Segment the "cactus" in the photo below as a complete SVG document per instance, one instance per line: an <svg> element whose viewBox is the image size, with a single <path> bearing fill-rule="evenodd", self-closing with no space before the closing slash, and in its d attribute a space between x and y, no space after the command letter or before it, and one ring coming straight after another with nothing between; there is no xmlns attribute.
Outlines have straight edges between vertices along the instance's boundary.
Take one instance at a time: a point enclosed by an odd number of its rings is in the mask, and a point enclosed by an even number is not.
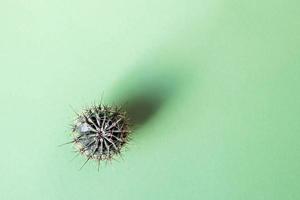
<svg viewBox="0 0 300 200"><path fill-rule="evenodd" d="M77 117L74 122L72 126L73 140L71 141L74 145L78 153L87 157L87 159L80 169L91 159L98 161L98 169L101 160L110 160L121 153L123 146L128 142L130 133L131 133L129 124L129 120L125 111L123 111L121 107L115 106L108 106L100 104L87 109L86 109L80 114L76 113Z"/></svg>

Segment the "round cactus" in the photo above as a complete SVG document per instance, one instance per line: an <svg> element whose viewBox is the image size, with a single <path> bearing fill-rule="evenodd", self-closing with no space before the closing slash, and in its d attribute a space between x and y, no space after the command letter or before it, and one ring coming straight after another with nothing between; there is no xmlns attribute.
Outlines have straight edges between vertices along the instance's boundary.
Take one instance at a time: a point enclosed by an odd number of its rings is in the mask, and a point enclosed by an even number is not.
<svg viewBox="0 0 300 200"><path fill-rule="evenodd" d="M130 133L129 126L129 120L126 114L127 113L120 108L122 107L112 106L106 106L101 104L84 110L81 114L77 114L77 117L74 122L72 130L73 134L73 142L75 147L79 154L81 154L87 157L86 161L81 168L91 159L97 160L99 165L101 160L111 160L114 156L119 155L123 146L128 142Z"/></svg>

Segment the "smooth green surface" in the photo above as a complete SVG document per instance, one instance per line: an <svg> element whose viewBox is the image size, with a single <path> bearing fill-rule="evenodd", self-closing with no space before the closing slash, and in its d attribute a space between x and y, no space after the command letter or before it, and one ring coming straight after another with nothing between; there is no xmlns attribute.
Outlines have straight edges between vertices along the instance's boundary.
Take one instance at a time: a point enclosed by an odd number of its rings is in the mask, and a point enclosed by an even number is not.
<svg viewBox="0 0 300 200"><path fill-rule="evenodd" d="M300 199L300 17L298 0L247 1L233 0L179 0L91 1L78 1L0 0L0 121L1 127L0 200L7 200L80 200L84 199L143 200L187 199L192 200L236 200L245 199L293 200ZM98 173L96 163L91 162L78 172L85 159L80 157L70 162L74 155L72 146L56 147L71 139L69 126L74 116L71 106L78 110L100 100L103 92L105 103L128 101L144 95L152 101L160 100L159 107L144 124L134 132L133 140L123 154L124 158L102 167Z"/></svg>

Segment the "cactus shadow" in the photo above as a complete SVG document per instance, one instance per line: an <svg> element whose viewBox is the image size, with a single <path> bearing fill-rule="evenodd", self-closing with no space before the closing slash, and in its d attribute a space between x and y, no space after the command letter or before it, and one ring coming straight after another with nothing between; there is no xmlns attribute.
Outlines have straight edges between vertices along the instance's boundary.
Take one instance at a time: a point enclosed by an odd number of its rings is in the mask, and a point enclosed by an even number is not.
<svg viewBox="0 0 300 200"><path fill-rule="evenodd" d="M183 72L183 69L187 69L187 63L177 62L157 61L155 62L149 62L138 65L131 71L118 83L113 91L117 94L118 104L123 105L134 127L135 128L139 128L152 119L159 111L164 106L173 98L176 98L186 82L186 73Z"/></svg>

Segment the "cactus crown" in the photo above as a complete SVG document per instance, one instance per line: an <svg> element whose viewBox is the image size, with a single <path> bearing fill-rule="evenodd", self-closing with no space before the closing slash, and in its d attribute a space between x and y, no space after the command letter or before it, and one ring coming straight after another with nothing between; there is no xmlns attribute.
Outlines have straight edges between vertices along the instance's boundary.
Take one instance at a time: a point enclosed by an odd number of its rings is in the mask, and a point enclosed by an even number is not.
<svg viewBox="0 0 300 200"><path fill-rule="evenodd" d="M128 142L130 133L129 126L129 120L125 112L119 107L108 106L100 104L84 110L81 114L77 114L77 118L76 118L72 128L73 136L74 137L72 142L79 154L81 154L87 157L86 161L81 168L91 159L97 160L99 165L101 160L111 160L115 155L119 155L123 146Z"/></svg>

